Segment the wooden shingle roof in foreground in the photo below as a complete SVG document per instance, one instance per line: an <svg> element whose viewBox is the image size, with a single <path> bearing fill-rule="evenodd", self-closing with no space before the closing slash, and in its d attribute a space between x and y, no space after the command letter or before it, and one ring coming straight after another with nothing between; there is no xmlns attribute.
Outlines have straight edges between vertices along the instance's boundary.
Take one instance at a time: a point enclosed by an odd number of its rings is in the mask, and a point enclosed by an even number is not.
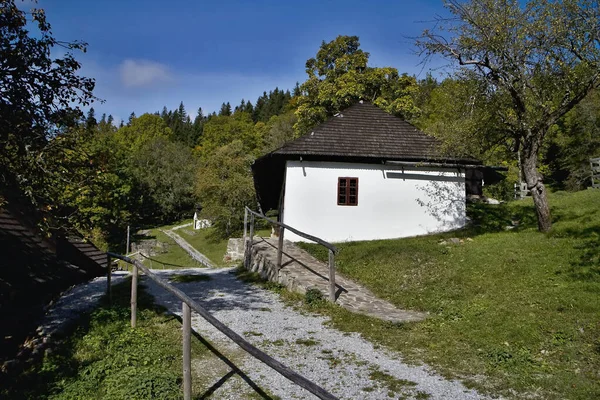
<svg viewBox="0 0 600 400"><path fill-rule="evenodd" d="M427 135L411 124L399 118L389 114L377 107L367 102L363 102L353 105L315 128L308 134L289 143L272 153L278 155L353 157L395 160L448 160L448 157L441 157L439 140Z"/></svg>

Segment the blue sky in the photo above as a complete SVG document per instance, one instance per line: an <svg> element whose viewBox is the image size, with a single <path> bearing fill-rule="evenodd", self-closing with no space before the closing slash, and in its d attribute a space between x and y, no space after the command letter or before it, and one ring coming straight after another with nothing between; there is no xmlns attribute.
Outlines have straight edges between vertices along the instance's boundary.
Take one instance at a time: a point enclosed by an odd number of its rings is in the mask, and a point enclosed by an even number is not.
<svg viewBox="0 0 600 400"><path fill-rule="evenodd" d="M94 104L97 114L106 113L125 120L132 110L138 114L160 110L164 105L173 110L182 100L193 119L199 106L208 112L216 111L222 102L230 101L235 106L243 97L254 102L259 95L276 87L287 89L306 79L304 66L307 59L315 56L322 41L329 41L340 35L359 35L362 49L370 53L370 66L392 66L403 72L423 77L430 67L423 69L410 40L428 26L435 15L444 14L441 0L413 1L336 1L330 0L278 1L256 0L252 1L114 0L93 1L87 0L40 0L37 7L44 8L58 40L83 40L89 44L88 53L75 55L83 63L82 74L96 79L96 95L105 100L104 104Z"/></svg>

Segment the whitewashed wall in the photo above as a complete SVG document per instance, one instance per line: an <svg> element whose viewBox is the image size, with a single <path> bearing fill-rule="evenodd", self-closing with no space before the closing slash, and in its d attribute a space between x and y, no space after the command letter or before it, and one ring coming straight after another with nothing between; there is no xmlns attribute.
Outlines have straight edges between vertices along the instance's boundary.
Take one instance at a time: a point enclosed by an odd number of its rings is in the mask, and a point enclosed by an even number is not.
<svg viewBox="0 0 600 400"><path fill-rule="evenodd" d="M286 167L286 182L284 204L284 223L329 242L398 238L451 230L465 226L465 192L464 173L454 169L438 169L382 165L304 161L288 161ZM359 177L358 206L337 206L337 186L339 177ZM292 241L306 240L286 230L285 238Z"/></svg>

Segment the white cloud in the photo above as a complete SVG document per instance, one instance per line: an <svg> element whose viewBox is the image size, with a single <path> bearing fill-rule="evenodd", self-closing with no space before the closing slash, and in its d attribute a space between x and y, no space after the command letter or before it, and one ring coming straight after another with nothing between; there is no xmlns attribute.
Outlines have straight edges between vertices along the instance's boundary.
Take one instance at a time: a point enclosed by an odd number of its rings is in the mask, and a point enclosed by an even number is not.
<svg viewBox="0 0 600 400"><path fill-rule="evenodd" d="M119 67L122 84L127 87L143 87L154 86L161 83L170 81L172 78L170 71L166 65L151 61L145 60L138 60L126 59Z"/></svg>

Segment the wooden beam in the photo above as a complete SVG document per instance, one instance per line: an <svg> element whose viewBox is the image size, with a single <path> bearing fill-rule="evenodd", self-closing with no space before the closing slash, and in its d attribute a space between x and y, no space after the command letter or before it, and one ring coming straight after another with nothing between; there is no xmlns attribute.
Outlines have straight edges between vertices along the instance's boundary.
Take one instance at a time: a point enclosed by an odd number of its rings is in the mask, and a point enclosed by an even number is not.
<svg viewBox="0 0 600 400"><path fill-rule="evenodd" d="M330 302L335 303L336 299L335 295L336 291L335 274L335 257L334 253L330 248L329 253L329 298Z"/></svg>
<svg viewBox="0 0 600 400"><path fill-rule="evenodd" d="M183 345L183 388L184 400L191 400L192 396L191 360L191 311L189 305L182 301L183 327L182 326Z"/></svg>
<svg viewBox="0 0 600 400"><path fill-rule="evenodd" d="M137 319L137 299L138 277L138 267L136 263L132 263L133 265L132 277L131 286L131 327L136 329Z"/></svg>

